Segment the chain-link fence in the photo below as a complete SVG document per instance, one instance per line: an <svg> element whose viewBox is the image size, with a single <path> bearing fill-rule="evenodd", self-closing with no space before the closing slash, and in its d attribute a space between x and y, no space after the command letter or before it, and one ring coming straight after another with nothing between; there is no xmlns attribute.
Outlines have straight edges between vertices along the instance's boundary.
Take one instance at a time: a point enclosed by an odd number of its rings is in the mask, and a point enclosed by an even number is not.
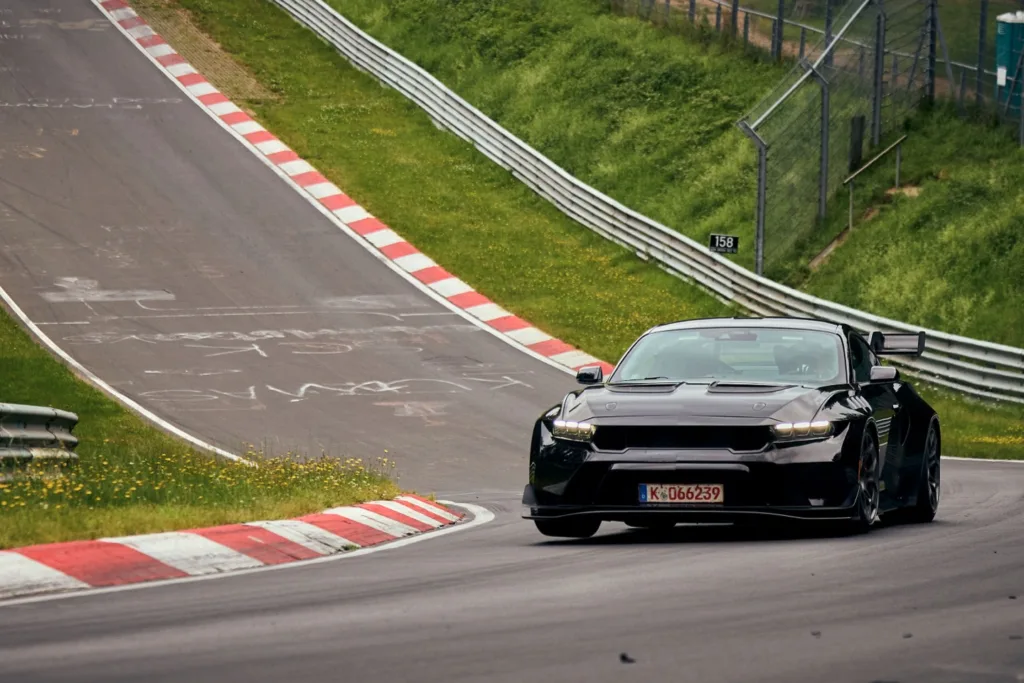
<svg viewBox="0 0 1024 683"><path fill-rule="evenodd" d="M895 136L918 105L935 97L955 101L963 114L977 108L1015 127L1024 147L1024 110L1021 106L1024 67L1024 0L682 0L611 0L615 9L667 25L692 24L715 30L750 47L766 50L775 58L790 58L798 64L739 124L759 149L757 212L757 272L779 277L790 268L804 241L816 238L815 229L826 216L828 203L850 173L880 149L883 138Z"/></svg>
<svg viewBox="0 0 1024 683"><path fill-rule="evenodd" d="M936 46L939 41L933 0L854 0L833 15L827 2L823 2L827 14L825 34L806 50L806 55L787 77L744 118L740 125L759 148L758 245L758 272L772 271L790 264L792 255L802 241L810 238L821 219L825 219L828 201L849 174L865 161L865 152L880 144L883 135L898 129L917 105L928 97L935 80Z"/></svg>

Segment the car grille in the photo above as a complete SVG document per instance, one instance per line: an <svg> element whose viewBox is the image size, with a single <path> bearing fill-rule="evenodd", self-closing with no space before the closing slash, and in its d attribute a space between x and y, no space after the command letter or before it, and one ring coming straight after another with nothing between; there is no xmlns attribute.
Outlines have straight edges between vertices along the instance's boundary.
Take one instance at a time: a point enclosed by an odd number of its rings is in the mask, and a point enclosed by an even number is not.
<svg viewBox="0 0 1024 683"><path fill-rule="evenodd" d="M592 442L597 449L619 451L633 448L642 449L668 449L672 448L685 449L731 449L737 451L760 451L769 443L770 435L768 427L656 426L598 426Z"/></svg>

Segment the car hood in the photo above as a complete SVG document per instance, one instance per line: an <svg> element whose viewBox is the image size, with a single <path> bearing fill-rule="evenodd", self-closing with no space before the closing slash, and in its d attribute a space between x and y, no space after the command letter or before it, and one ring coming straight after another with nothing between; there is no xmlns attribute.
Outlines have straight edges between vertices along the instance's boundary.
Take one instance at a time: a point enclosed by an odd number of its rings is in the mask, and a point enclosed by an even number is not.
<svg viewBox="0 0 1024 683"><path fill-rule="evenodd" d="M836 388L813 388L789 385L748 385L733 383L710 384L651 384L607 385L592 387L566 397L564 419L575 421L593 420L607 424L649 422L653 423L678 422L696 418L736 418L745 421L800 421L812 419L825 402L838 393Z"/></svg>

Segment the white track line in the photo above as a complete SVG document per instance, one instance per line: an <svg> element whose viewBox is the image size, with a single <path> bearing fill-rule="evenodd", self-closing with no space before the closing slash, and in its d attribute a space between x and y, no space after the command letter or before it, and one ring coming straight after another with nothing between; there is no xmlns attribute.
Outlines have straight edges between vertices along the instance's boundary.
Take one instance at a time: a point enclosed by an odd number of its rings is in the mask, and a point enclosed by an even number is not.
<svg viewBox="0 0 1024 683"><path fill-rule="evenodd" d="M17 304L1 285L0 288L0 297L19 320L45 346L75 370L82 377L129 409L161 428L204 450L212 452L233 461L254 465L251 461L226 451L206 442L179 428L131 399L114 388L96 375L62 349L39 328Z"/></svg>

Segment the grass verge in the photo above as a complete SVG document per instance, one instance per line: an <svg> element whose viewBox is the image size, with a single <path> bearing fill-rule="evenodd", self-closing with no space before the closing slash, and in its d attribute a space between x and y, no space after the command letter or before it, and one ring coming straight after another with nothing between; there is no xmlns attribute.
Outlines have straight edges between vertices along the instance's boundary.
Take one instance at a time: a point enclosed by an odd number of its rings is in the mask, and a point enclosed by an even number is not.
<svg viewBox="0 0 1024 683"><path fill-rule="evenodd" d="M262 0L178 0L177 5L192 11L191 21L214 39L278 97L276 101L247 100L237 103L254 111L263 123L348 193L451 272L526 319L597 356L615 361L640 331L662 321L723 313L721 304L570 221L458 138L435 128L424 113L347 62L277 8ZM967 457L1024 458L1024 406L995 405L969 400L951 392L924 386L924 395L937 407L944 421L945 451ZM135 0L142 15L167 10L169 0ZM535 85L542 91L550 84L544 79ZM491 42L500 45L505 37L496 35ZM598 16L597 21L626 22ZM539 27L528 35L546 35ZM426 26L423 41L432 35ZM216 84L217 74L206 74ZM447 58L461 59L454 51Z"/></svg>
<svg viewBox="0 0 1024 683"><path fill-rule="evenodd" d="M57 478L36 476L0 483L0 549L42 543L173 530L263 519L287 518L336 506L395 496L399 490L388 480L389 462L382 461L368 465L360 461L321 458L298 462L286 457L266 458L249 446L246 458L259 461L259 467L222 461L194 451L145 422L73 374L27 335L27 333L0 307L0 397L6 402L59 407L79 414L79 463Z"/></svg>

